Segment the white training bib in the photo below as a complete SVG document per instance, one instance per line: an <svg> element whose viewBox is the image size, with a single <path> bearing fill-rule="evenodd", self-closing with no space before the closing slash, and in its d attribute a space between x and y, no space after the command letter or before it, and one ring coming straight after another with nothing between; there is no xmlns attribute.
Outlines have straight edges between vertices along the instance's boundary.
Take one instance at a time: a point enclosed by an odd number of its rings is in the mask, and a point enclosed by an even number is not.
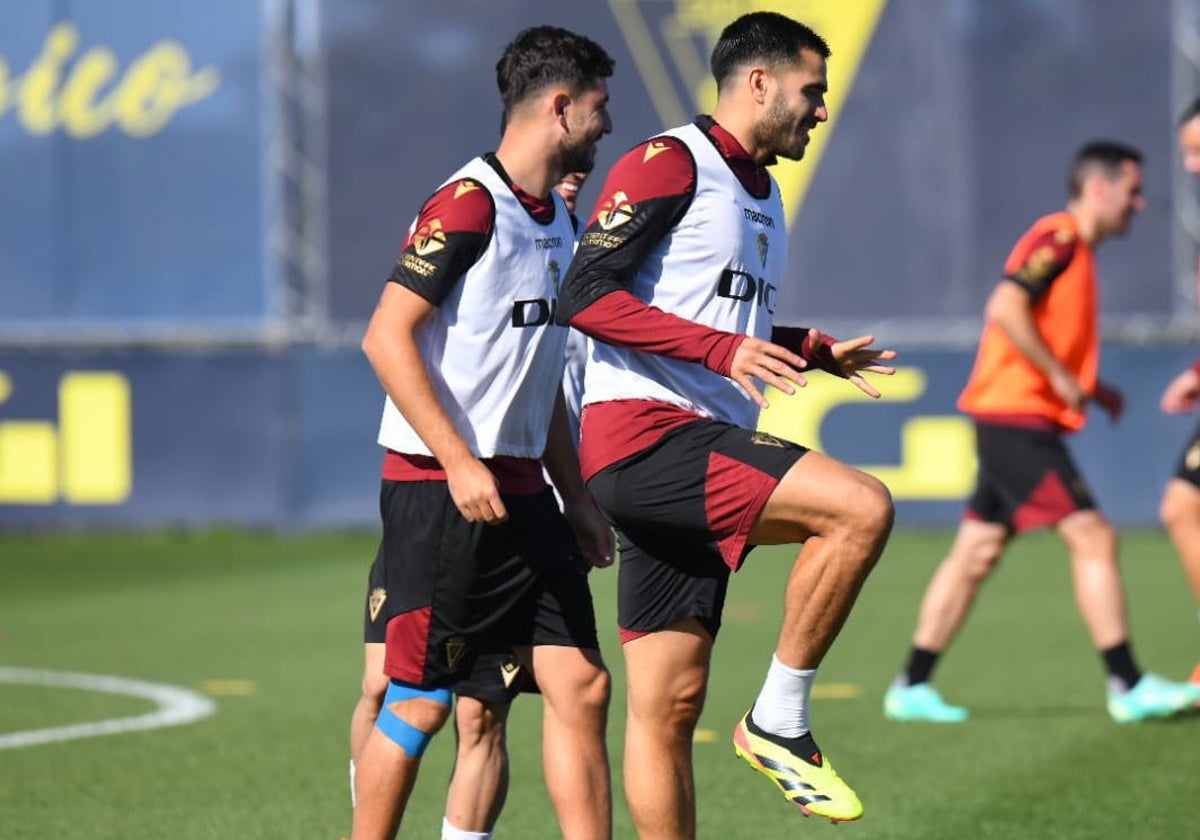
<svg viewBox="0 0 1200 840"><path fill-rule="evenodd" d="M556 217L546 226L535 221L500 175L483 158L475 158L446 181L474 178L491 194L495 210L493 232L484 254L463 276L434 313L418 329L417 342L436 393L458 432L477 457L507 456L539 459L543 454L550 417L563 374L567 328L554 325L559 285L572 257L573 232L569 214L561 198L552 192ZM389 449L408 454L432 454L390 399L385 402L378 442Z"/></svg>
<svg viewBox="0 0 1200 840"><path fill-rule="evenodd" d="M770 340L774 310L787 259L787 233L777 184L772 176L768 196L760 200L748 193L710 139L696 126L690 124L664 133L684 143L696 164L696 191L685 214L640 265L630 291L643 302L680 317L721 330ZM645 399L671 403L708 417L752 428L759 410L738 384L697 364L596 342L589 360L586 375L585 404L614 400Z"/></svg>

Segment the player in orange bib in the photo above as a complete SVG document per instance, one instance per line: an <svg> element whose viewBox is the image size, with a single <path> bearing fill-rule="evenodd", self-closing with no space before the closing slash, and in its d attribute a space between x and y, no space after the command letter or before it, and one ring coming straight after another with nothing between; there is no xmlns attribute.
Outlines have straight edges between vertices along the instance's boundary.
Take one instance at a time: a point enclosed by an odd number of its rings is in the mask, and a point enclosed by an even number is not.
<svg viewBox="0 0 1200 840"><path fill-rule="evenodd" d="M1065 444L1065 436L1084 427L1086 405L1094 401L1116 422L1123 410L1122 394L1098 379L1099 344L1094 249L1108 238L1125 234L1133 216L1144 208L1140 152L1121 144L1099 141L1079 149L1070 168L1070 199L1066 210L1040 218L1018 241L1005 266L1005 274L986 305L986 322L973 371L957 405L976 422L978 466L977 484L952 547L926 589L908 663L887 692L884 712L889 719L958 722L968 718L967 709L947 704L929 681L935 665L960 629L984 580L993 572L1013 535L1032 529L1054 526L1070 552L1077 604L1108 675L1108 711L1116 722L1131 722L1172 715L1196 702L1200 689L1143 672L1134 659L1117 559L1117 534L1096 505Z"/></svg>

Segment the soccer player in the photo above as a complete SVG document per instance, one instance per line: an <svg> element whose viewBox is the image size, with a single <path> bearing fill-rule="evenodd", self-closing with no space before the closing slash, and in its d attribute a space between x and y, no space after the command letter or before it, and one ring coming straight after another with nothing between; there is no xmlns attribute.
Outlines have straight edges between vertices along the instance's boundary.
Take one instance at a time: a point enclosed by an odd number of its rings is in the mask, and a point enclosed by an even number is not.
<svg viewBox="0 0 1200 840"><path fill-rule="evenodd" d="M761 12L740 17L722 32L711 57L719 92L714 113L641 143L613 167L565 282L558 316L594 339L587 367L580 458L591 493L617 531L620 554L619 621L628 678L625 790L639 838L693 837L696 832L691 743L703 702L730 573L740 567L751 546L804 543L787 585L783 625L762 692L734 731L735 750L805 811L847 821L863 813L859 799L834 771L809 732L808 698L816 671L884 546L894 516L890 496L882 483L825 455L754 431L763 382L793 394L807 362L848 378L868 394L879 396L860 371L892 372L878 362L895 354L870 348L871 337L833 343L804 328L773 328L773 312L787 259L787 236L778 186L765 167L780 157L800 159L813 129L826 120L826 42L810 28L783 15Z"/></svg>
<svg viewBox="0 0 1200 840"><path fill-rule="evenodd" d="M1134 215L1143 209L1141 153L1122 144L1096 141L1078 150L1069 170L1070 199L1065 210L1041 218L1017 241L985 309L986 322L972 374L957 404L976 421L978 481L952 546L926 589L908 663L886 694L885 715L892 720L961 721L968 717L967 709L947 704L930 682L932 670L963 624L982 584L996 566L1014 534L1053 525L1070 553L1077 604L1107 673L1109 714L1120 723L1170 715L1190 704L1195 691L1141 670L1133 655L1117 558L1117 535L1097 506L1064 443L1064 436L1084 427L1086 405L1093 401L1116 422L1123 410L1121 393L1098 379L1099 342L1094 250L1108 238L1125 234Z"/></svg>
<svg viewBox="0 0 1200 840"><path fill-rule="evenodd" d="M1200 425L1197 425L1183 450L1174 476L1166 486L1160 507L1160 517L1180 558L1191 587L1196 604L1200 609ZM1164 412L1172 414L1194 411L1200 399L1200 359L1194 365L1178 374L1168 385L1161 398L1161 407ZM1178 139L1185 171L1200 177L1200 99L1196 99L1182 114L1178 123ZM1191 678L1193 684L1200 685L1200 665L1196 665Z"/></svg>
<svg viewBox="0 0 1200 840"><path fill-rule="evenodd" d="M512 655L497 653L480 654L470 674L455 686L456 755L443 822L443 840L488 840L503 808L508 788L508 761L506 745L506 723L511 703L522 689L536 692L536 685ZM364 666L362 692L352 715L350 736L351 750L350 772L352 799L356 760L381 709L389 680L383 671L386 628L382 608L386 594L382 552L371 565L364 609ZM573 442L577 442L583 374L582 336L572 330L568 339L567 363L563 378L564 397ZM579 230L575 210L579 191L589 175L587 171L569 173L554 187L570 214L573 230Z"/></svg>
<svg viewBox="0 0 1200 840"><path fill-rule="evenodd" d="M474 159L452 176L422 207L364 338L363 347L387 394L379 439L386 449L382 495L384 590L379 599L387 625L383 669L390 679L382 709L358 756L353 840L394 837L413 788L422 752L450 715L451 687L469 672L479 653L513 648L534 673L544 696L545 779L564 838L605 838L611 835L611 794L604 734L610 682L598 648L586 566L611 562L611 533L586 492L567 428L561 390L567 331L553 323L556 289L571 256L573 233L566 208L551 190L564 174L592 166L597 141L612 129L606 107L613 60L593 41L554 26L523 30L507 47L496 68L506 121L498 151ZM543 460L567 504L561 514L541 473Z"/></svg>

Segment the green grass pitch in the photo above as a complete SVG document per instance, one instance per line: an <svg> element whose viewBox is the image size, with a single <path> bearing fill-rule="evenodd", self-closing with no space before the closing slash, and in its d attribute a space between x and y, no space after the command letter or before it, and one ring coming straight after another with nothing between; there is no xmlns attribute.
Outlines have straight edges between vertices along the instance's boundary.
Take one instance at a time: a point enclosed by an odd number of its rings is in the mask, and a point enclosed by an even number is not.
<svg viewBox="0 0 1200 840"><path fill-rule="evenodd" d="M375 537L339 534L292 538L222 532L201 535L0 537L0 666L107 674L210 692L218 705L215 716L185 726L0 750L0 838L214 838L337 838L349 830L346 730L361 671L360 603ZM950 700L970 706L975 716L964 726L890 725L880 714L881 695L903 658L922 588L949 540L947 532L897 532L824 666L818 684L848 696L815 699L812 711L818 740L867 805L863 821L841 826L803 817L766 782L733 757L728 734L757 691L771 653L790 552L759 549L733 583L696 751L700 836L713 838L808 837L903 838L1155 838L1195 836L1200 829L1200 716L1127 728L1111 724L1104 710L1102 670L1075 612L1064 551L1049 534L1021 538L987 587L965 632L940 668L937 681ZM1200 632L1189 593L1170 547L1158 532L1127 533L1121 557L1130 597L1135 649L1145 667L1182 679L1200 659ZM0 734L145 713L153 707L147 700L81 690L0 683ZM507 839L555 837L555 824L540 775L539 699L521 698L511 717L512 789L497 835ZM453 738L445 731L429 749L403 835L437 838ZM616 679L609 740L614 767L620 769L624 716L622 664L613 626L615 573L593 573L605 653ZM633 837L617 771L615 819L617 838Z"/></svg>

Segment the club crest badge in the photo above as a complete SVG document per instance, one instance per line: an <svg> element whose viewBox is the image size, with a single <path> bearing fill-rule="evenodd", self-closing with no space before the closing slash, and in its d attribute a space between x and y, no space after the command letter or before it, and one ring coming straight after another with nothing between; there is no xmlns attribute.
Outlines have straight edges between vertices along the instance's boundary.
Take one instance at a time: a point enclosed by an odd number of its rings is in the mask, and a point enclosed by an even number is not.
<svg viewBox="0 0 1200 840"><path fill-rule="evenodd" d="M627 194L622 191L618 191L609 199L605 202L597 215L597 220L603 230L609 231L621 226L632 220L635 214L636 207L630 203Z"/></svg>
<svg viewBox="0 0 1200 840"><path fill-rule="evenodd" d="M385 589L381 588L373 588L369 594L368 599L368 604L369 614L371 622L375 622L377 619L383 606L387 599L387 594Z"/></svg>

